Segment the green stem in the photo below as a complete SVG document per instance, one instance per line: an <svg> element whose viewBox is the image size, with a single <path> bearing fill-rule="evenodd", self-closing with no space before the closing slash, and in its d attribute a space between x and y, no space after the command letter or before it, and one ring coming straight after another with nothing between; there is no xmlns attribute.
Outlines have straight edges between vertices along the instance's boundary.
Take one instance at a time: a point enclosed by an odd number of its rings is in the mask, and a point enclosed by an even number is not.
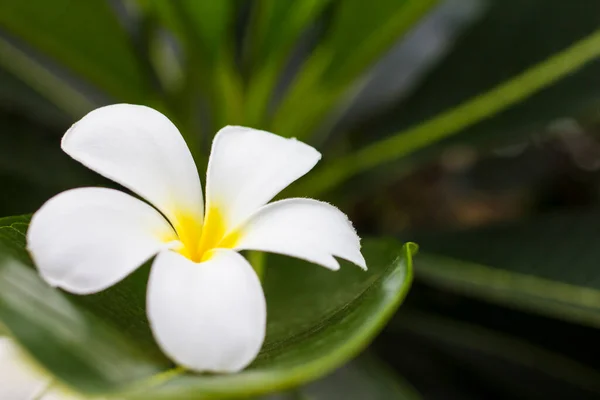
<svg viewBox="0 0 600 400"><path fill-rule="evenodd" d="M176 377L184 374L187 370L183 366L178 366L168 370L160 372L148 378L134 384L129 388L128 392L135 393L141 391L147 391L159 386L171 380Z"/></svg>
<svg viewBox="0 0 600 400"><path fill-rule="evenodd" d="M373 143L356 152L331 163L297 186L297 191L303 195L315 195L328 191L356 174L398 159L458 132L496 114L529 97L575 71L600 56L600 30L599 30L562 51L554 55L486 93L476 96L462 104L443 113L426 122Z"/></svg>
<svg viewBox="0 0 600 400"><path fill-rule="evenodd" d="M248 254L248 258L252 266L260 280L262 281L264 276L265 270L266 264L265 266L266 256L265 252L255 251L250 251Z"/></svg>

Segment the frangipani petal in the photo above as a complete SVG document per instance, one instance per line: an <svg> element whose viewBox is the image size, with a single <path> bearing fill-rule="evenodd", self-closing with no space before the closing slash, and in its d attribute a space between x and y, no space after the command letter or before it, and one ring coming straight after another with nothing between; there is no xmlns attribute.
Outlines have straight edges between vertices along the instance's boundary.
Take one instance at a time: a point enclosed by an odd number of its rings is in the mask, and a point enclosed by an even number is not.
<svg viewBox="0 0 600 400"><path fill-rule="evenodd" d="M311 199L295 198L278 201L264 206L249 219L239 230L239 238L235 246L235 250L258 250L282 254L303 259L326 267L333 270L339 269L339 264L334 256L348 260L366 270L366 263L360 251L360 239L345 214L335 207L326 203Z"/></svg>
<svg viewBox="0 0 600 400"><path fill-rule="evenodd" d="M27 234L28 249L41 275L48 283L73 293L86 294L97 292L111 286L121 280L162 249L176 245L177 237L166 219L156 210L142 201L120 191L102 188L80 188L64 192L54 197L44 204L33 216Z"/></svg>
<svg viewBox="0 0 600 400"><path fill-rule="evenodd" d="M287 186L311 170L321 157L320 153L310 146L293 139L287 139L268 132L236 126L227 126L219 131L214 139L208 166L206 182L207 212L209 216L212 207L217 207L229 231L235 228Z"/></svg>
<svg viewBox="0 0 600 400"><path fill-rule="evenodd" d="M44 373L39 367L32 362L27 357L13 340L4 336L0 336L0 399L5 400L83 400L84 398L64 390L56 385L51 378Z"/></svg>
<svg viewBox="0 0 600 400"><path fill-rule="evenodd" d="M169 119L159 112L145 106L125 104L117 104L96 109L88 114L70 128L62 139L62 149L73 158L94 171L126 187L141 196L161 211L179 231L181 225L187 225L191 219L201 225L203 214L202 190L196 166L186 143L178 130Z"/></svg>
<svg viewBox="0 0 600 400"><path fill-rule="evenodd" d="M9 337L0 337L0 399L15 400L27 400L39 398L47 389L50 384L50 378L44 376L42 372L35 370L15 343Z"/></svg>
<svg viewBox="0 0 600 400"><path fill-rule="evenodd" d="M208 262L194 263L181 255L171 251L162 252L157 257L151 270L147 296L147 309L149 321L156 340L166 354L180 365L196 371L225 372L236 372L247 366L257 355L265 338L266 320L266 305L260 281L249 263L240 255L230 250L214 250Z"/></svg>
<svg viewBox="0 0 600 400"><path fill-rule="evenodd" d="M66 393L60 389L52 388L40 398L39 400L85 400L85 398L71 393ZM94 397L88 400L109 400L107 399ZM111 400L117 400L116 398ZM36 397L35 400L38 400Z"/></svg>

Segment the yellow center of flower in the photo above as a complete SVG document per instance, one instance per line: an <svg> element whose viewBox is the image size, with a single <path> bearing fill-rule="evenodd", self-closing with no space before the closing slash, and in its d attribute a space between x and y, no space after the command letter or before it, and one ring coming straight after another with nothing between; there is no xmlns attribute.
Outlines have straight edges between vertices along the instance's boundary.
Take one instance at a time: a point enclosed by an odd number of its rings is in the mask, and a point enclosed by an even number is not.
<svg viewBox="0 0 600 400"><path fill-rule="evenodd" d="M230 249L235 247L240 235L238 231L227 232L226 223L224 217L219 208L213 206L206 211L204 224L199 223L195 218L184 215L178 215L175 228L178 238L182 245L177 251L192 261L197 262L207 261L210 258L212 249L223 248Z"/></svg>

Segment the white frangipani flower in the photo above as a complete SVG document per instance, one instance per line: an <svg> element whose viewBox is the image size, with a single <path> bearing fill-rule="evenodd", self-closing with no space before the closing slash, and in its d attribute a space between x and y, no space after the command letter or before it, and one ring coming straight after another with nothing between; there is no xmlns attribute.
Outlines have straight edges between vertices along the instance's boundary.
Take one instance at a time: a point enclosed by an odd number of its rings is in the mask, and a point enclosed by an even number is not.
<svg viewBox="0 0 600 400"><path fill-rule="evenodd" d="M280 191L313 168L321 154L304 143L254 129L230 126L219 131L214 139L207 171L205 208L197 168L183 138L175 126L161 113L144 106L117 104L92 111L68 130L62 141L63 151L82 164L129 189L150 203L116 190L101 188L82 188L66 191L52 198L34 214L27 234L28 248L43 278L50 284L77 294L95 293L114 285L155 255L147 291L147 313L155 338L165 353L180 365L196 371L233 372L243 369L256 357L264 341L266 322L266 304L260 281L252 267L237 251L258 250L298 257L334 270L339 269L338 256L367 269L360 251L360 241L347 217L335 207L312 199L296 198L267 203Z"/></svg>
<svg viewBox="0 0 600 400"><path fill-rule="evenodd" d="M83 398L67 392L55 384L52 379L42 371L39 367L32 363L11 338L0 336L0 399L5 400L83 400Z"/></svg>

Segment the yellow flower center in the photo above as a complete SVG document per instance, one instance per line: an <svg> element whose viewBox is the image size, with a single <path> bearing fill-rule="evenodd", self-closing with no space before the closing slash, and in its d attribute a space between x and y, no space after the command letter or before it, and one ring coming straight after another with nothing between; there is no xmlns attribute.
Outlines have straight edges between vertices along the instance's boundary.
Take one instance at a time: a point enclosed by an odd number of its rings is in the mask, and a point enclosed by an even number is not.
<svg viewBox="0 0 600 400"><path fill-rule="evenodd" d="M178 215L175 228L178 238L182 245L177 251L192 261L197 262L202 262L210 259L212 249L225 248L230 249L235 247L236 243L240 236L238 231L227 232L226 222L223 215L218 207L213 206L206 211L204 224L199 223L195 218L184 215Z"/></svg>

